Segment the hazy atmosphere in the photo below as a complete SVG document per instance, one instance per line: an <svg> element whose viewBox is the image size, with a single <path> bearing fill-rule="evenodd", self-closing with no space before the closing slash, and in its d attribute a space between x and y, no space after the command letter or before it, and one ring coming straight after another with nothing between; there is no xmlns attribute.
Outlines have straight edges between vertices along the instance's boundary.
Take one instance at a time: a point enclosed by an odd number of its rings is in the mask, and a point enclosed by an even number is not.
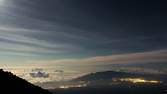
<svg viewBox="0 0 167 94"><path fill-rule="evenodd" d="M55 73L56 70L60 70L64 71L64 79L67 80L81 76L89 73L108 70L119 71L121 70L131 72L143 72L157 74L166 74L167 60L167 19L166 4L159 0L154 0L150 1L144 0L94 0L0 0L0 67L4 69L12 72L18 76L23 78L33 83L60 80L61 78L59 73ZM43 79L33 79L29 74L33 68L42 68L51 75L49 78Z"/></svg>

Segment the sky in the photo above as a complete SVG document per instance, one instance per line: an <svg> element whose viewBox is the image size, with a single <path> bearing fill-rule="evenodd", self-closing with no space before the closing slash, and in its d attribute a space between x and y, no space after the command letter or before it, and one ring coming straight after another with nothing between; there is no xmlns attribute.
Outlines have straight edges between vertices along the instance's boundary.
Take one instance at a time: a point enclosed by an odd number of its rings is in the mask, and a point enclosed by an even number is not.
<svg viewBox="0 0 167 94"><path fill-rule="evenodd" d="M58 62L64 64L70 63L71 62L76 64L104 62L110 63L114 63L155 62L166 62L167 60L167 15L167 10L165 2L158 0L91 0L0 0L0 64L22 64L26 63L41 64L46 64L46 65Z"/></svg>

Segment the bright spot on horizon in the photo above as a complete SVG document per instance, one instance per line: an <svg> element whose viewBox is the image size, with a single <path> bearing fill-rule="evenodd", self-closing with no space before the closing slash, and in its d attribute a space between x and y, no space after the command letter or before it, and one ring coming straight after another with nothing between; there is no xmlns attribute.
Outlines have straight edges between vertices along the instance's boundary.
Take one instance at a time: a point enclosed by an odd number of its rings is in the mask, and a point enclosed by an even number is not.
<svg viewBox="0 0 167 94"><path fill-rule="evenodd" d="M139 83L150 83L155 84L160 83L160 81L154 80L148 80L141 78L116 78L118 79L113 79L113 81L117 81L126 82Z"/></svg>
<svg viewBox="0 0 167 94"><path fill-rule="evenodd" d="M77 88L86 87L87 86L89 82L81 81L78 83L67 84L65 85L66 84L59 86L59 88L64 89L73 88Z"/></svg>
<svg viewBox="0 0 167 94"><path fill-rule="evenodd" d="M73 88L77 88L86 87L88 85L86 84L80 84L76 85L64 85L59 87L59 88L64 89Z"/></svg>

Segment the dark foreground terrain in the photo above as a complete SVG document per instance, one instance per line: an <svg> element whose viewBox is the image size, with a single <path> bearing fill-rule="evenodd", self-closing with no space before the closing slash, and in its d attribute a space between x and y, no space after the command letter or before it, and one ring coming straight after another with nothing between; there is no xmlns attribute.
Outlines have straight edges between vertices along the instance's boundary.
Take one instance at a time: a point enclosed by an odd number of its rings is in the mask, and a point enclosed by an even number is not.
<svg viewBox="0 0 167 94"><path fill-rule="evenodd" d="M90 88L86 87L88 88L77 88L65 89L61 89L51 90L51 92L53 92L55 94L167 94L165 91L161 91L161 89L157 88L130 88L132 89L128 88L124 88L112 87L108 88L110 87L106 88L107 87L99 88Z"/></svg>
<svg viewBox="0 0 167 94"><path fill-rule="evenodd" d="M2 70L0 70L0 94L53 94L48 91L34 85L16 76L9 72L5 72Z"/></svg>
<svg viewBox="0 0 167 94"><path fill-rule="evenodd" d="M57 82L45 83L44 86L48 85L49 86L54 85L55 89L50 89L49 91L45 90L26 81L16 76L9 72L5 72L2 70L0 70L0 94L51 94L50 91L54 94L167 94L167 76L165 75L158 75L142 74L138 74L119 72L110 71L104 72L99 72L83 76L73 80L61 83L61 84Z"/></svg>
<svg viewBox="0 0 167 94"><path fill-rule="evenodd" d="M159 75L141 74L135 74L131 73L117 72L110 71L106 72L100 72L91 74L81 77L80 77L69 82L64 82L64 86L65 87L49 90L55 94L167 94L167 84L166 79L167 81L167 76L165 75ZM121 80L124 79L125 77L125 80ZM76 84L77 82L78 84L78 85Z"/></svg>
<svg viewBox="0 0 167 94"><path fill-rule="evenodd" d="M63 89L59 89L51 90L51 92L53 92L55 94L167 94L164 88L166 87L161 87L161 85L145 85L147 84L139 85L131 85L125 84L127 85L123 84L125 85L118 84L118 85L100 87L89 87L75 88Z"/></svg>

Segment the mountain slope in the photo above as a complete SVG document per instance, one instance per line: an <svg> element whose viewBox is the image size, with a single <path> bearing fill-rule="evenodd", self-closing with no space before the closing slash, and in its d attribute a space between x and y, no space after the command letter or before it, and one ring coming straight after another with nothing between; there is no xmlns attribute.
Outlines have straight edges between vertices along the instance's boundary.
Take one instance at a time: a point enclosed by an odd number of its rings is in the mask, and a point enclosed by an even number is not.
<svg viewBox="0 0 167 94"><path fill-rule="evenodd" d="M28 82L16 76L9 72L4 72L1 68L0 71L0 84L1 82L0 87L0 94L53 94L48 91L43 89Z"/></svg>

